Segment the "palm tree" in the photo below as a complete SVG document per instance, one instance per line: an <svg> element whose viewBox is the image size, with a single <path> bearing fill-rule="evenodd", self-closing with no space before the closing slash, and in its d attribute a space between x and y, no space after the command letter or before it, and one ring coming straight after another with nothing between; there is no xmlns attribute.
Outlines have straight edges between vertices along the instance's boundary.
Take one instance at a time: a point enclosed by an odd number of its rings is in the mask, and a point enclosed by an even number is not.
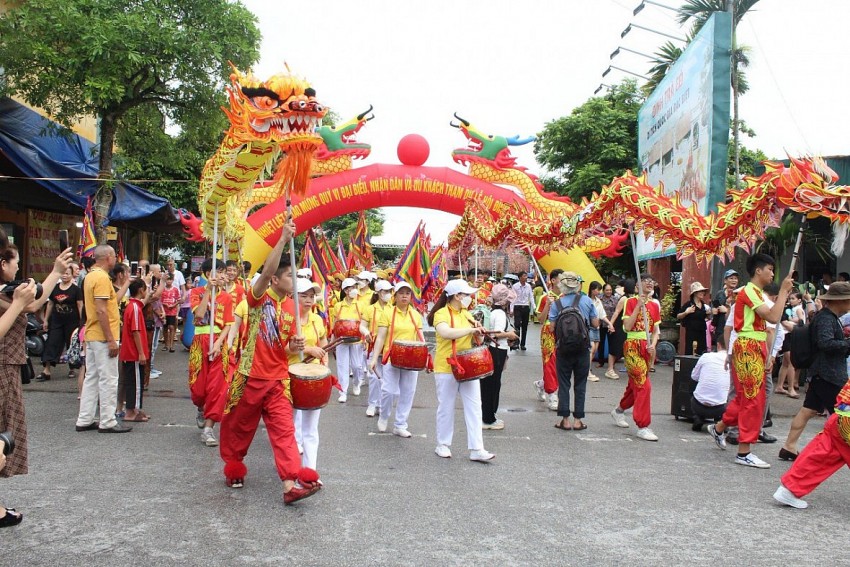
<svg viewBox="0 0 850 567"><path fill-rule="evenodd" d="M650 79L643 87L644 93L648 96L660 83L666 75L668 71L675 63L682 54L683 49L675 45L671 41L667 41L658 51L654 53L655 58L650 61L654 64L649 71ZM692 40L689 36L688 41Z"/></svg>
<svg viewBox="0 0 850 567"><path fill-rule="evenodd" d="M744 16L760 0L686 0L679 10L678 23L683 24L692 22L690 37L695 36L714 12L732 10L732 72L731 76L733 95L733 139L735 155L735 168L736 188L740 183L740 155L738 95L745 93L748 86L742 70L749 65L748 48L737 47L736 30L738 25Z"/></svg>

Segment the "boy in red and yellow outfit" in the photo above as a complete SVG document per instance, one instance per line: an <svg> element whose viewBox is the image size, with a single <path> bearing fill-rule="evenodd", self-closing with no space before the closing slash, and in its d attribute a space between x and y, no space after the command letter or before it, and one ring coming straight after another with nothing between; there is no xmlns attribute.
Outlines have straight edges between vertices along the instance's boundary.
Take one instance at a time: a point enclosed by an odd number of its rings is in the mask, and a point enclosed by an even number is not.
<svg viewBox="0 0 850 567"><path fill-rule="evenodd" d="M558 282L564 270L554 268L549 275L549 292L541 296L539 303L535 306L538 314L538 320L541 324L541 336L540 340L542 359L542 379L534 382L540 400L546 402L549 409L556 412L558 408L558 384L556 367L555 344L554 328L548 317L549 309L552 302L559 300Z"/></svg>
<svg viewBox="0 0 850 567"><path fill-rule="evenodd" d="M301 469L301 461L296 443L288 368L288 355L302 351L305 343L303 337L295 336L296 325L293 300L289 295L293 290L289 257L281 258L283 250L295 232L295 224L290 220L283 228L280 239L265 260L262 273L246 295L249 308L248 340L243 350L239 366L233 376L227 396L222 424L220 454L225 463L224 472L228 486L235 488L242 488L247 470L243 462L256 431L261 416L264 420L279 476L284 484L284 503L289 504L313 494L320 488L317 475L312 470L308 478Z"/></svg>
<svg viewBox="0 0 850 567"><path fill-rule="evenodd" d="M651 420L651 382L648 375L650 365L660 333L660 308L658 303L652 300L655 282L650 274L646 273L640 275L642 288L639 292L639 296L627 299L624 310L625 316L623 322L627 337L624 346L624 361L628 377L628 384L620 403L611 413L614 423L619 427L629 428L624 415L625 410L633 407L633 418L638 429L636 437L649 441L655 441L659 439L649 427Z"/></svg>
<svg viewBox="0 0 850 567"><path fill-rule="evenodd" d="M227 350L223 345L233 321L233 306L231 297L224 289L226 278L223 272L209 276L212 269L212 259L206 259L202 266L202 271L207 281L207 285L194 287L190 294L190 307L194 315L195 331L189 354L189 371L188 375L191 401L198 409L196 421L199 428L203 429L201 440L206 446L217 446L218 442L215 438L213 431L215 423L221 422L225 395L227 388L225 372L227 364ZM215 316L211 317L211 297L214 289L216 293L214 301ZM212 324L212 340L210 333Z"/></svg>
<svg viewBox="0 0 850 567"><path fill-rule="evenodd" d="M835 411L827 420L822 431L803 449L789 470L782 476L781 483L774 495L775 499L781 503L797 508L805 508L809 505L800 498L811 492L844 465L850 466L850 381L848 381L839 393L836 400Z"/></svg>
<svg viewBox="0 0 850 567"><path fill-rule="evenodd" d="M772 309L764 302L762 288L773 281L775 262L771 256L756 253L747 260L747 270L751 279L745 288L738 292L733 311L733 325L737 335L729 355L731 375L735 385L735 397L729 404L720 422L707 428L709 433L721 449L726 449L725 431L727 427L737 425L739 429L737 464L758 468L770 468L769 464L750 453L750 445L757 442L763 421L766 396L766 386L765 382L767 354L767 337L766 322L777 323L780 319L794 281L790 273L783 281L777 299Z"/></svg>

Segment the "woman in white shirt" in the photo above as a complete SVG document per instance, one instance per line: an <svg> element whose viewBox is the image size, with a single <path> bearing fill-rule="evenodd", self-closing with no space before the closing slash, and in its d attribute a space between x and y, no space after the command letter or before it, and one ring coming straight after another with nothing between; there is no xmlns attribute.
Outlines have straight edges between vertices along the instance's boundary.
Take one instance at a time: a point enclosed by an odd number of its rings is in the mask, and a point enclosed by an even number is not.
<svg viewBox="0 0 850 567"><path fill-rule="evenodd" d="M498 411L502 374L508 355L508 339L515 340L518 336L510 330L506 310L515 298L516 294L513 290L502 284L496 284L487 300L493 304L489 322L488 335L495 341L489 345L489 350L493 359L494 371L492 375L480 380L483 429L488 430L504 430L504 422L495 416Z"/></svg>

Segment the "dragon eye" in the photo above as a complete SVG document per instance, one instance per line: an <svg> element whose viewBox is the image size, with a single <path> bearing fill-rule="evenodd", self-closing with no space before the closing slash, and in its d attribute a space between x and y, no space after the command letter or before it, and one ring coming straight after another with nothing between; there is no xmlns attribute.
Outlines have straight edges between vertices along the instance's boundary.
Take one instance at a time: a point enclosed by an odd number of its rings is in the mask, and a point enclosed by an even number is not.
<svg viewBox="0 0 850 567"><path fill-rule="evenodd" d="M263 110L273 110L279 106L279 101L267 96L258 96L250 99L252 104L258 109Z"/></svg>

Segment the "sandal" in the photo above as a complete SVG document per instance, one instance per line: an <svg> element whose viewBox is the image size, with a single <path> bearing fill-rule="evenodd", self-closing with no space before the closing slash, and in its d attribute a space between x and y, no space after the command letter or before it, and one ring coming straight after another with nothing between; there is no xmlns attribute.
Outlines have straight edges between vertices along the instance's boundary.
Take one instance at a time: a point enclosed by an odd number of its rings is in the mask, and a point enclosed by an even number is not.
<svg viewBox="0 0 850 567"><path fill-rule="evenodd" d="M584 423L580 421L580 425L573 424L573 428L571 428L575 431L580 431L585 430L589 427Z"/></svg>
<svg viewBox="0 0 850 567"><path fill-rule="evenodd" d="M4 517L0 518L0 528L9 527L17 525L21 523L23 518L22 513L18 513L13 509L7 509Z"/></svg>
<svg viewBox="0 0 850 567"><path fill-rule="evenodd" d="M557 423L556 423L554 427L561 430L566 431L570 431L572 430L572 426L571 426L567 423L566 427L564 424L564 420L562 420Z"/></svg>

